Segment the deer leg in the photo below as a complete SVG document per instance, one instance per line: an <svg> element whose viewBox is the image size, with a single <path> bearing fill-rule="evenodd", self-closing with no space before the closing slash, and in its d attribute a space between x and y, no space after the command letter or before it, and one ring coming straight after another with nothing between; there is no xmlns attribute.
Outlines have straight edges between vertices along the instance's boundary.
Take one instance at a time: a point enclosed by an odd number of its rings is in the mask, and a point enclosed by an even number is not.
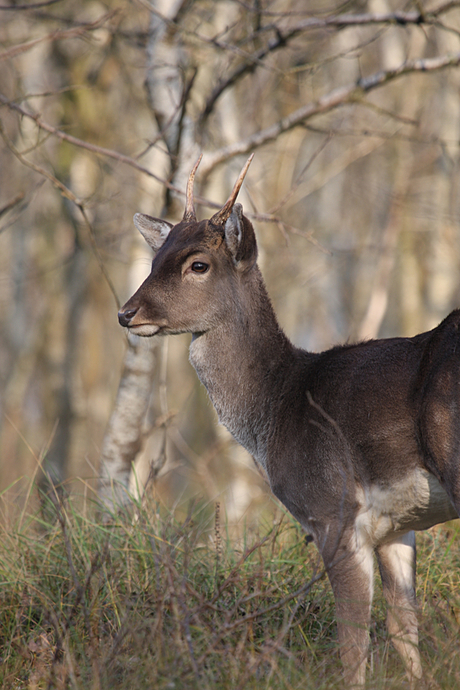
<svg viewBox="0 0 460 690"><path fill-rule="evenodd" d="M323 554L327 572L334 593L340 653L344 669L344 680L347 688L364 687L369 643L369 633L370 615L373 592L373 551L371 546L357 544L356 533L351 538L345 539L345 534L341 541L341 545L328 557Z"/></svg>
<svg viewBox="0 0 460 690"><path fill-rule="evenodd" d="M376 550L383 587L383 591L388 604L387 627L394 646L403 659L412 688L416 680L422 678L422 671L418 645L418 628L416 612L415 587L415 568L416 560L415 535L412 531L388 543L378 546Z"/></svg>

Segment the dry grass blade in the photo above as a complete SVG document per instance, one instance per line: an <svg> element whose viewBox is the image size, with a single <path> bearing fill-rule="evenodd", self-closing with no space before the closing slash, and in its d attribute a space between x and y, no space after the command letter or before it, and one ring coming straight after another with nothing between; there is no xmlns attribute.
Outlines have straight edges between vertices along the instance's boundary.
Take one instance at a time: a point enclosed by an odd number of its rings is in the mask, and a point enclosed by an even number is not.
<svg viewBox="0 0 460 690"><path fill-rule="evenodd" d="M249 533L243 538L251 544L240 554L226 537L228 527L219 515L219 581L216 588L216 547L209 537L215 529L215 519L210 506L196 506L183 522L170 514L159 515L157 506L141 503L135 525L118 517L110 526L98 525L56 497L51 500L58 519L54 526L31 514L19 530L10 525L1 534L0 560L1 650L0 685L7 687L128 689L134 687L170 688L172 682L176 687L222 689L254 687L269 687L278 690L340 687L340 667L338 659L332 597L313 546L306 548L300 528L285 518L261 538ZM460 681L460 664L456 652L460 554L456 532L450 528L420 536L419 549L422 573L427 572L424 595L423 651L430 677L450 689ZM377 626L373 633L374 689L400 688L404 671L389 649L384 632L384 606L381 592L376 592Z"/></svg>

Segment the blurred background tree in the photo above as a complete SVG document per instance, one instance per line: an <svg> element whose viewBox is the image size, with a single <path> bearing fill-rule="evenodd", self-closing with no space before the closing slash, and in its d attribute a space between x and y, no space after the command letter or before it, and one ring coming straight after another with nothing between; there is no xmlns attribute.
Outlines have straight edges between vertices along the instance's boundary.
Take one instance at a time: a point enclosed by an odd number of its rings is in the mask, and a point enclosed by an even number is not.
<svg viewBox="0 0 460 690"><path fill-rule="evenodd" d="M204 153L196 184L198 214L205 218L224 202L247 155L257 151L240 198L258 233L261 266L282 326L296 344L316 351L346 340L412 334L432 327L459 303L459 242L460 2L377 0L296 2L292 0L107 0L51 0L0 5L0 301L2 316L0 335L0 487L11 487L8 496L20 496L32 475L92 496L102 471L101 493L110 500L113 478L126 486L132 462L137 463L130 487L135 490L150 477L160 499L173 504L195 496L223 500L230 518L247 517L250 505L269 504L263 480L247 456L216 423L214 412L188 361L188 337L129 341L117 322L117 309L149 273L150 253L132 227L132 213L139 211L177 222L183 213L186 178L200 151Z"/></svg>

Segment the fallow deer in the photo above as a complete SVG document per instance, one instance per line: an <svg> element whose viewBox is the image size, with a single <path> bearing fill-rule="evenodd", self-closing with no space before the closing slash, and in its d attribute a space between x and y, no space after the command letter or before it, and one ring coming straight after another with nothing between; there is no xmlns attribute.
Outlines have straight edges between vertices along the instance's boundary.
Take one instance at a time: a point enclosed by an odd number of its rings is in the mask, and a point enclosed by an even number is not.
<svg viewBox="0 0 460 690"><path fill-rule="evenodd" d="M257 264L257 247L254 229L236 199L251 159L242 171L226 204L208 220L197 221L193 199L193 182L199 160L189 176L183 220L176 225L138 213L133 221L155 253L150 275L118 314L120 324L139 336L191 332L190 360L217 410L219 419L265 470L273 492L312 537L322 556L335 598L340 651L347 686L364 686L369 637L370 612L373 589L373 556L375 552L388 605L387 625L393 642L403 660L412 686L422 677L415 600L415 532L459 516L460 505L460 311L454 311L437 328L410 338L383 339L336 347L321 353L308 352L293 346L279 326Z"/></svg>

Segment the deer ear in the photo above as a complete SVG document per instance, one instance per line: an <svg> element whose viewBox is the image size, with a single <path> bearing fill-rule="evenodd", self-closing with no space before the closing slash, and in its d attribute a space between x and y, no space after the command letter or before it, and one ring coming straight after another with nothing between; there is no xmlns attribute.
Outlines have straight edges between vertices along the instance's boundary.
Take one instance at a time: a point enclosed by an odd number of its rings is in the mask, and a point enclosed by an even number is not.
<svg viewBox="0 0 460 690"><path fill-rule="evenodd" d="M253 227L249 220L243 214L243 209L241 204L235 204L231 213L225 224L225 240L236 267L244 271L249 269L255 264L257 257L257 247L255 235Z"/></svg>
<svg viewBox="0 0 460 690"><path fill-rule="evenodd" d="M135 225L146 241L155 253L159 250L165 241L173 225L166 221L154 218L144 214L136 213L133 219Z"/></svg>

